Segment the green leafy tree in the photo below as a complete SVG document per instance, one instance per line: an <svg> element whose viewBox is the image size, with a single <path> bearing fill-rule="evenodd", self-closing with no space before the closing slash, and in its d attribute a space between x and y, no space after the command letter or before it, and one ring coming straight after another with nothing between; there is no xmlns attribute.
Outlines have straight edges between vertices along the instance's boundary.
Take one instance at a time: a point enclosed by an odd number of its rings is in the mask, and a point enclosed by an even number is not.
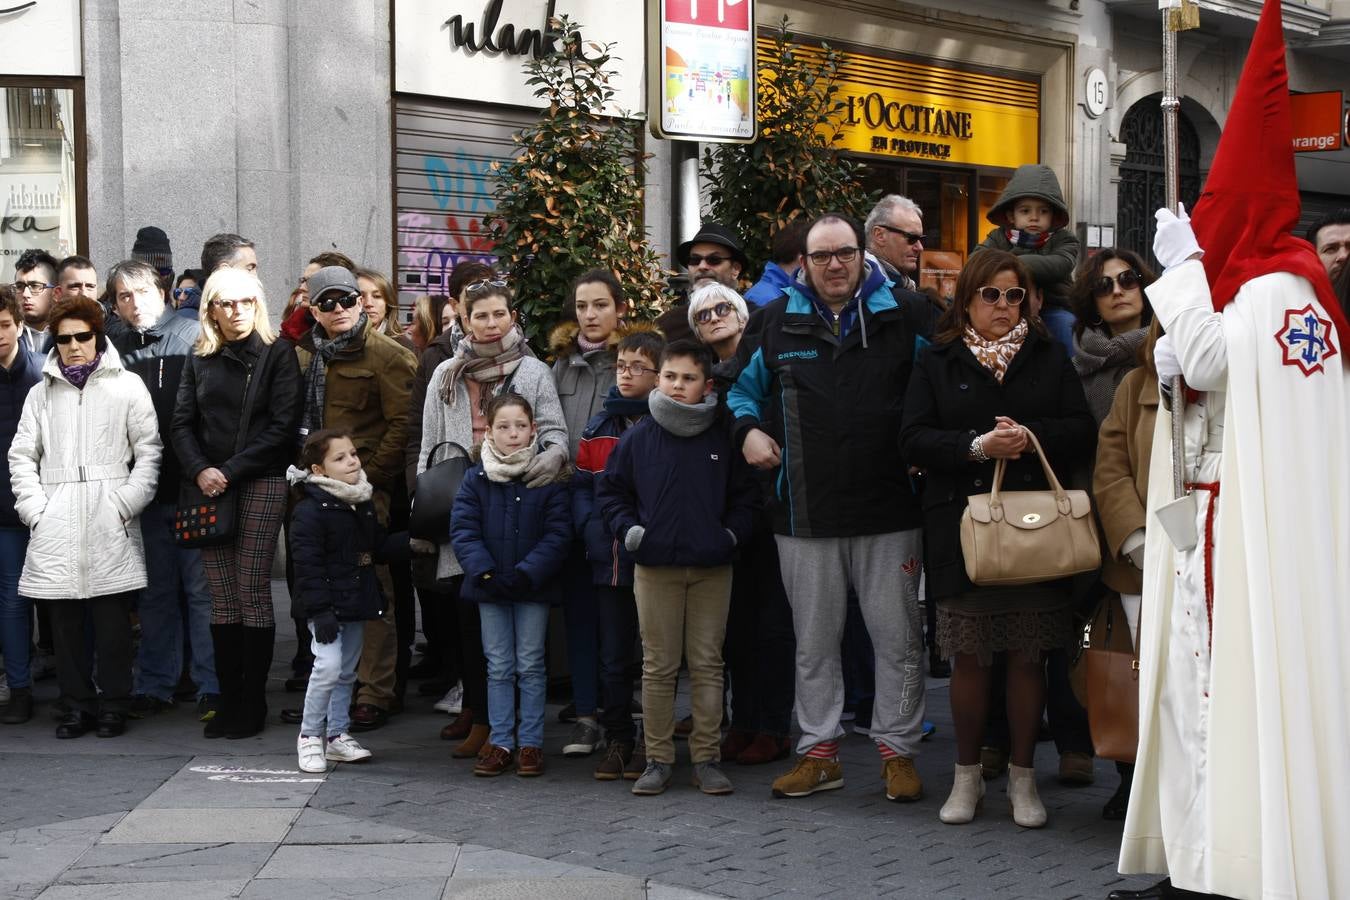
<svg viewBox="0 0 1350 900"><path fill-rule="evenodd" d="M839 95L838 74L845 56L825 44L819 53L802 54L785 16L773 38L772 52L757 67L759 136L752 144L720 144L706 148L700 169L707 187L711 216L740 235L754 271L769 259L771 235L799 217L812 218L826 211L841 211L863 219L879 197L866 191L861 183L862 165L844 156L838 148L846 103Z"/></svg>
<svg viewBox="0 0 1350 900"><path fill-rule="evenodd" d="M618 278L635 316L651 316L665 285L658 257L649 244L643 217L643 181L647 159L639 150L640 121L603 115L614 96L613 43L601 45L581 38L580 25L563 16L550 22L549 52L523 66L536 96L549 104L538 120L513 137L520 151L511 162L494 163L496 208L483 220L495 239L498 260L510 272L527 335L537 346L562 316L573 279L595 267L610 268Z"/></svg>

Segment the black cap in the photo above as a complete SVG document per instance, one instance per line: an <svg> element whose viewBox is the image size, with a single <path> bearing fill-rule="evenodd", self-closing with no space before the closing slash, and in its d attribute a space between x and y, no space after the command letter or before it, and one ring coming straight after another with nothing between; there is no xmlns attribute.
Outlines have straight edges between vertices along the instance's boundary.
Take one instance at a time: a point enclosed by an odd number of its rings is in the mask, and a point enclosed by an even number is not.
<svg viewBox="0 0 1350 900"><path fill-rule="evenodd" d="M748 268L748 260L737 237L727 228L717 222L701 223L698 233L690 240L679 245L675 256L681 266L687 267L690 251L696 243L710 243L725 247L730 251L733 259L740 263L743 269Z"/></svg>
<svg viewBox="0 0 1350 900"><path fill-rule="evenodd" d="M131 258L146 262L158 269L172 269L172 254L169 239L163 230L155 226L147 226L139 229L131 252Z"/></svg>

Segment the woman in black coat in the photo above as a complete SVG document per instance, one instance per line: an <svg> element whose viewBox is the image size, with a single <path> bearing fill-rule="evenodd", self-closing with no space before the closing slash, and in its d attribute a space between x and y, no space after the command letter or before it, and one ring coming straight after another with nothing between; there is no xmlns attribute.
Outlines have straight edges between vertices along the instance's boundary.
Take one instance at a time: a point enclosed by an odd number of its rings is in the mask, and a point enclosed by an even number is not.
<svg viewBox="0 0 1350 900"><path fill-rule="evenodd" d="M266 715L264 689L271 662L275 631L270 577L287 495L285 472L296 451L303 386L295 350L290 342L273 340L262 286L250 272L225 267L210 275L200 305L201 336L181 380L172 426L172 441L185 473L207 497L235 496L235 533L231 543L202 549L202 560L212 600L212 640L221 695L220 712L206 725L205 737L248 737L262 729Z"/></svg>
<svg viewBox="0 0 1350 900"><path fill-rule="evenodd" d="M958 531L967 496L990 491L996 458L1009 459L1004 485L1010 491L1040 490L1049 487L1026 432L1033 431L1061 479L1075 465L1092 457L1096 430L1079 379L1066 354L1028 308L1030 278L1024 266L1009 252L989 251L974 255L957 280L954 302L941 319L935 344L918 359L905 400L901 440L905 462L926 471L923 498L927 580L938 606L938 641L945 655L956 657L950 693L958 747L955 784L940 819L952 825L971 821L983 790L979 761L995 653L1007 656L1007 710L1012 739L1009 793L1018 825L1037 828L1045 823L1045 812L1035 792L1033 754L1045 699L1043 654L1068 642L1074 627L1068 583L1054 582L1011 588L978 587L967 579Z"/></svg>

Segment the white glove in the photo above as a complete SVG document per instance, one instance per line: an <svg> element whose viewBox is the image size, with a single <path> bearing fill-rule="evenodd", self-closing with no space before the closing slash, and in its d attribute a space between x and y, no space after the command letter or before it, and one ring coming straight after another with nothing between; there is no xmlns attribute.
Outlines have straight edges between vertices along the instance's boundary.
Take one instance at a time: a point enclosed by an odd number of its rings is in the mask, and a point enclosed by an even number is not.
<svg viewBox="0 0 1350 900"><path fill-rule="evenodd" d="M1165 334L1158 339L1153 350L1154 361L1160 384L1170 387L1174 378L1183 374L1178 358L1172 346L1170 335Z"/></svg>
<svg viewBox="0 0 1350 900"><path fill-rule="evenodd" d="M636 525L629 528L624 537L624 545L630 554L638 550L645 534L645 527L640 525Z"/></svg>
<svg viewBox="0 0 1350 900"><path fill-rule="evenodd" d="M568 462L567 448L559 444L553 444L537 454L525 470L523 474L526 486L532 488L542 487L557 479Z"/></svg>
<svg viewBox="0 0 1350 900"><path fill-rule="evenodd" d="M428 540L417 538L410 538L409 544L411 552L416 555L430 555L438 552L438 546L433 542Z"/></svg>
<svg viewBox="0 0 1350 900"><path fill-rule="evenodd" d="M1193 257L1199 258L1204 252L1199 246L1183 204L1178 204L1179 215L1173 214L1171 210L1165 207L1156 211L1155 216L1157 227L1153 247L1154 255L1165 269L1170 268Z"/></svg>

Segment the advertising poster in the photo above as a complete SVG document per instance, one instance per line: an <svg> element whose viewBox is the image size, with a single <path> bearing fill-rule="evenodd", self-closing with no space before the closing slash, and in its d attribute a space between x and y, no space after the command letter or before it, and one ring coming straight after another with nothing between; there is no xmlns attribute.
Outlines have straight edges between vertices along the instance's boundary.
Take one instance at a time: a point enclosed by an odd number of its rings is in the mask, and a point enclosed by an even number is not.
<svg viewBox="0 0 1350 900"><path fill-rule="evenodd" d="M709 141L748 142L755 138L755 52L753 0L659 0L659 47L653 55L653 94L650 104L655 131L661 137Z"/></svg>

